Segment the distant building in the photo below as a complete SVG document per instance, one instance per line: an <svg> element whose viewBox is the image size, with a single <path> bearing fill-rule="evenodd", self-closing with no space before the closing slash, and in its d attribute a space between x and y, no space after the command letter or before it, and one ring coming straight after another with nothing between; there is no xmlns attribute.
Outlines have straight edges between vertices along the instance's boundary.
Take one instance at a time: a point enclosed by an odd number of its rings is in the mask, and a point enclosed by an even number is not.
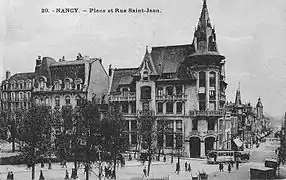
<svg viewBox="0 0 286 180"><path fill-rule="evenodd" d="M35 76L35 73L31 72L25 73L17 73L12 76L11 75L10 71L6 71L6 77L4 81L2 81L1 86L2 92L1 94L2 110L9 112L14 112L17 110L25 110L29 109L30 106L31 108L32 98L32 83Z"/></svg>
<svg viewBox="0 0 286 180"><path fill-rule="evenodd" d="M33 94L33 99L36 104L43 104L49 106L53 109L60 109L63 107L68 107L72 108L78 106L82 98L85 98L89 100L95 100L99 104L107 103L106 100L107 100L108 82L109 81L108 76L102 64L102 60L97 58L93 58L78 56L76 60L65 60L64 57L57 62L53 59L48 57L40 57L36 60L35 75Z"/></svg>
<svg viewBox="0 0 286 180"><path fill-rule="evenodd" d="M204 1L198 25L195 31L192 44L156 47L153 47L150 53L146 47L146 52L142 62L138 68L114 69L110 68L111 85L110 88L110 101L119 103L128 123L126 124L129 131L129 143L135 147L138 143L137 132L137 124L136 117L143 111L154 110L158 127L165 121L167 122L166 134L157 138L157 145L163 147L165 153L171 153L180 148L184 155L192 157L204 157L208 151L217 147L218 127L217 125L218 119L224 115L223 109L225 102L225 91L227 84L225 81L225 57L218 52L217 39L214 27L211 24L206 2Z"/></svg>

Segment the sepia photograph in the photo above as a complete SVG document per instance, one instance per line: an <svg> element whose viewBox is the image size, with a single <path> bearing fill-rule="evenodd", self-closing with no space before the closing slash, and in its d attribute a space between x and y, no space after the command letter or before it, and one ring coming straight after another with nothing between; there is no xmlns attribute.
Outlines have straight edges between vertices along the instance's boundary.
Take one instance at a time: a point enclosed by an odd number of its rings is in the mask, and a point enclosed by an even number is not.
<svg viewBox="0 0 286 180"><path fill-rule="evenodd" d="M286 0L128 0L0 0L0 180L179 180L215 180L286 179L286 13Z"/></svg>

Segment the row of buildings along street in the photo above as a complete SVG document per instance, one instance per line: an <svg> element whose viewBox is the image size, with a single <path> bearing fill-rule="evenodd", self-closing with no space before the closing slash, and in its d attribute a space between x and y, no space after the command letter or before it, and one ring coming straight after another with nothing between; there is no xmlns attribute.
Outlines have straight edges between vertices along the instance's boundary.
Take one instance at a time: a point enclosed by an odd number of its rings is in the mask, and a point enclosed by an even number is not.
<svg viewBox="0 0 286 180"><path fill-rule="evenodd" d="M52 112L67 109L76 109L80 104L82 99L87 99L98 105L101 119L108 113L109 105L114 104L119 108L125 119L124 123L131 152L139 152L147 148L140 142L138 126L138 119L146 112L151 112L155 119L155 127L159 132L154 143L157 148L157 153L168 155L180 154L180 156L192 158L205 158L211 150L217 149L238 151L255 146L269 132L270 126L269 118L264 115L263 98L257 96L257 101L253 105L244 98L239 84L235 93L235 99L227 102L226 91L229 82L226 81L226 71L225 67L228 62L226 58L218 49L216 31L210 20L206 1L204 1L199 20L189 44L146 47L146 52L139 62L137 67L131 68L115 68L111 64L107 70L102 64L104 59L91 57L79 54L73 59L66 59L64 56L58 60L47 56L35 58L35 66L33 72L14 73L7 70L5 78L1 83L0 100L1 117L5 117L10 126L0 128L1 139L12 141L21 144L16 135L17 131L17 123L22 114L35 105L43 105L48 107ZM63 130L59 127L55 126L52 131L51 140L54 149L62 143L56 140ZM15 144L11 148L15 149Z"/></svg>

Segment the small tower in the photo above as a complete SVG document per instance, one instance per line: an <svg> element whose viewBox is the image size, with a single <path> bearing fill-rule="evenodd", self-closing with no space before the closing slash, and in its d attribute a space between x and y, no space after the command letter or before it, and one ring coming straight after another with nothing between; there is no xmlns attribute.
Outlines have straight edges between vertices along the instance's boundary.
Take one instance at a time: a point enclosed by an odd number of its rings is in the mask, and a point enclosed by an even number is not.
<svg viewBox="0 0 286 180"><path fill-rule="evenodd" d="M262 119L263 115L263 107L260 96L258 99L257 105L256 103L257 115L258 119Z"/></svg>

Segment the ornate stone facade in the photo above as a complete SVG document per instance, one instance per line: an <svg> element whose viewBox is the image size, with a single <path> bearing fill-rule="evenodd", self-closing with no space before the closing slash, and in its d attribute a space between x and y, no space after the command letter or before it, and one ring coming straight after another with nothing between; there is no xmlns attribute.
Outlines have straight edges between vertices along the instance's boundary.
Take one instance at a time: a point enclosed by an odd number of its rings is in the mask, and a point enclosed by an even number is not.
<svg viewBox="0 0 286 180"><path fill-rule="evenodd" d="M224 56L220 55L217 47L215 31L210 22L206 2L204 2L199 22L194 35L193 43L184 45L153 47L150 53L146 47L146 52L142 62L139 68L119 69L109 69L111 81L110 88L110 101L119 103L128 123L126 125L129 130L129 140L130 144L136 146L137 142L137 123L136 118L143 110L154 110L158 127L164 120L167 125L165 134L157 139L158 145L163 146L164 153L176 153L177 150L187 156L194 157L204 157L208 151L217 147L217 141L218 129L217 125L218 119L224 115L225 91L227 84L225 81Z"/></svg>

